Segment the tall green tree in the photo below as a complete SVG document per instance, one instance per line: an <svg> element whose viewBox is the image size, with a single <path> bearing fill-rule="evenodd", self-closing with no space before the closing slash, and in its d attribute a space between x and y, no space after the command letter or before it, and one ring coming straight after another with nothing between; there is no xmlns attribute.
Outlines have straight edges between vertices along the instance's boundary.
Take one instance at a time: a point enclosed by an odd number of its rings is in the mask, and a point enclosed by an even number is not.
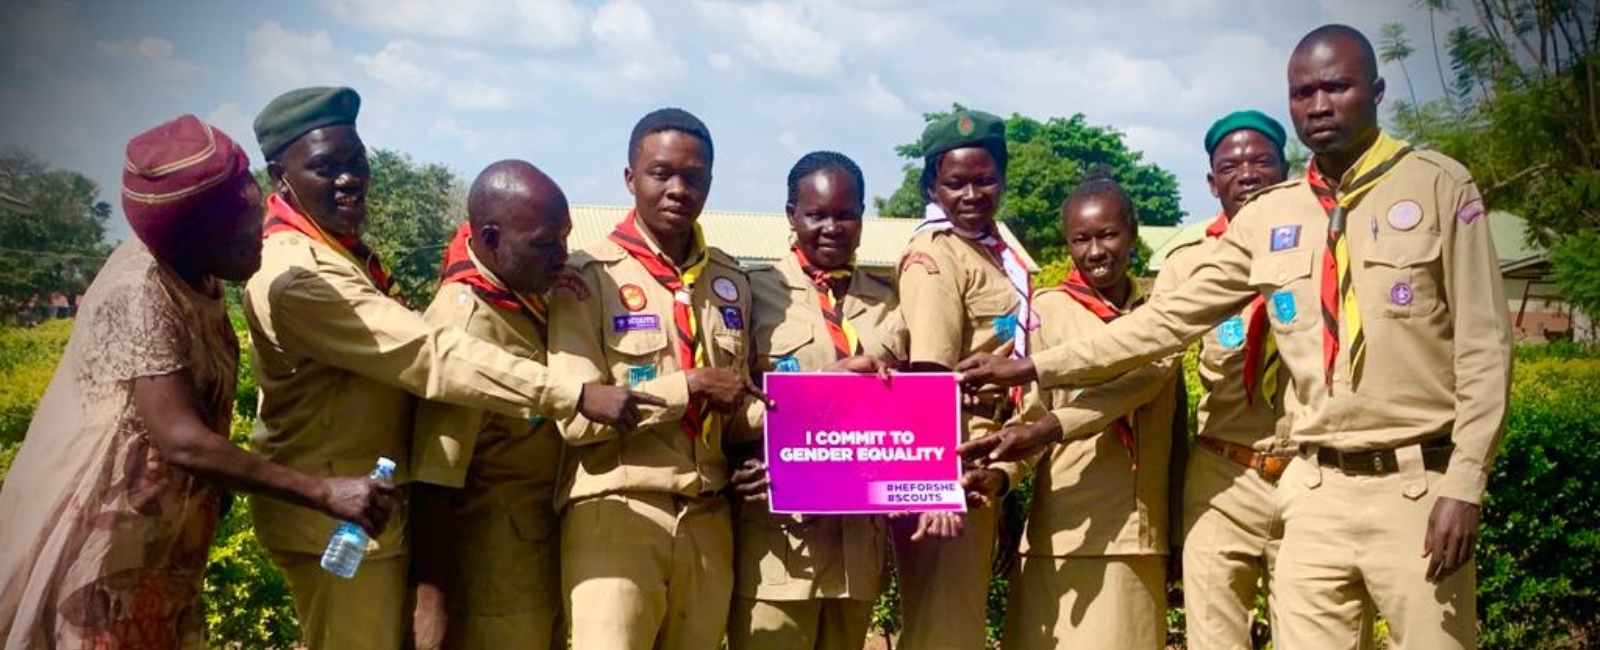
<svg viewBox="0 0 1600 650"><path fill-rule="evenodd" d="M1124 134L1109 127L1090 124L1081 113L1068 118L1054 117L1042 120L1015 114L1007 119L1008 166L1006 190L998 218L1007 224L1041 265L1067 255L1061 240L1059 221L1062 202L1087 171L1104 164L1131 197L1141 224L1175 226L1185 215L1179 203L1178 187L1175 175L1157 165L1144 161L1143 154L1127 147ZM919 142L897 146L896 153L913 161L907 165L901 186L888 197L874 197L874 206L880 215L890 217L921 217L924 208L918 185L923 157ZM944 117L950 112L924 113L925 123ZM953 104L952 111L964 108Z"/></svg>
<svg viewBox="0 0 1600 650"><path fill-rule="evenodd" d="M1556 281L1563 294L1591 314L1600 313L1600 266L1578 262L1594 256L1593 243L1600 228L1600 67L1600 4L1592 0L1480 0L1470 3L1478 24L1455 28L1447 38L1458 102L1434 101L1414 115L1398 109L1393 115L1397 131L1453 156L1468 166L1492 208L1517 213L1529 222L1528 241L1551 249Z"/></svg>
<svg viewBox="0 0 1600 650"><path fill-rule="evenodd" d="M0 191L23 204L0 209L0 262L6 269L0 276L0 319L12 317L32 299L44 300L54 293L65 294L71 300L85 290L109 253L109 247L104 241L105 229L111 213L111 206L100 199L98 184L78 172L54 169L33 153L19 148L0 149Z"/></svg>

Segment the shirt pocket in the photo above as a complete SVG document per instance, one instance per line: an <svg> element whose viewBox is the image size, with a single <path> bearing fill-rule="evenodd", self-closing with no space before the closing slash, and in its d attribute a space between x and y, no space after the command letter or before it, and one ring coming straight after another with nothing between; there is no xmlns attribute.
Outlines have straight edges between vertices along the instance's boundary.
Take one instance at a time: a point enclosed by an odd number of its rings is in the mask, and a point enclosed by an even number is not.
<svg viewBox="0 0 1600 650"><path fill-rule="evenodd" d="M988 291L971 297L967 303L968 327L973 333L973 340L983 340L986 332L1003 344L1012 340L1015 335L1015 313L1016 301L1009 292Z"/></svg>
<svg viewBox="0 0 1600 650"><path fill-rule="evenodd" d="M1314 257L1314 251L1308 249L1268 254L1254 259L1249 276L1249 283L1265 296L1269 320L1276 332L1301 331L1320 321L1320 297L1318 289L1312 281Z"/></svg>
<svg viewBox="0 0 1600 650"><path fill-rule="evenodd" d="M793 326L781 326L772 333L771 345L764 355L757 362L761 364L760 372L800 372L803 368L800 361L801 352L815 340L815 334L810 327L797 325Z"/></svg>
<svg viewBox="0 0 1600 650"><path fill-rule="evenodd" d="M668 347L668 337L665 328L671 326L670 320L661 318L656 329L635 330L620 332L608 331L605 338L614 382L638 385L676 369L676 364L671 368L661 367L661 360L667 356L664 352Z"/></svg>
<svg viewBox="0 0 1600 650"><path fill-rule="evenodd" d="M1362 271L1357 288L1357 300L1364 312L1375 318L1404 319L1429 316L1436 312L1441 302L1439 293L1438 262L1442 249L1440 238L1429 232L1399 233L1384 233L1389 236L1375 241L1363 262Z"/></svg>

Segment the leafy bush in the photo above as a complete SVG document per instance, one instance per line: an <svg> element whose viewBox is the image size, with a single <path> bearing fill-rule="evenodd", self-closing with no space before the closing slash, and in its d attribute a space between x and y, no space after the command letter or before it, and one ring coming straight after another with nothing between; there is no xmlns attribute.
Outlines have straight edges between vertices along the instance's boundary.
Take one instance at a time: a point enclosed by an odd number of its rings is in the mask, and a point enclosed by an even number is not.
<svg viewBox="0 0 1600 650"><path fill-rule="evenodd" d="M1565 349L1552 347L1544 358L1516 366L1505 438L1495 462L1485 503L1478 560L1481 645L1487 649L1600 648L1600 446L1600 409L1593 400L1600 391L1600 353L1574 345ZM1526 348L1520 356L1535 354Z"/></svg>
<svg viewBox="0 0 1600 650"><path fill-rule="evenodd" d="M72 320L53 320L32 328L0 327L0 484L1 486L31 422L35 408L49 383L70 336Z"/></svg>
<svg viewBox="0 0 1600 650"><path fill-rule="evenodd" d="M220 523L211 549L202 592L207 632L211 647L235 649L292 648L300 636L287 583L284 578L272 564L269 555L256 540L250 518L248 502L244 495L235 493L231 508ZM237 417L230 435L234 442L243 445L247 441L254 419Z"/></svg>

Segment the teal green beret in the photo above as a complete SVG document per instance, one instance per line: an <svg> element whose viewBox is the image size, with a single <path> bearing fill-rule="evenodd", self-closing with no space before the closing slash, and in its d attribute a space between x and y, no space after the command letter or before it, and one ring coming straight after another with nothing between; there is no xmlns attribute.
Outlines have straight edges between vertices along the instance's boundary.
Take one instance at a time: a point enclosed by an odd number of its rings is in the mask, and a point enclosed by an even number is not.
<svg viewBox="0 0 1600 650"><path fill-rule="evenodd" d="M1002 118L986 112L970 110L958 110L929 124L923 132L920 143L924 158L931 158L958 148L981 146L997 146L1005 150L1005 123Z"/></svg>
<svg viewBox="0 0 1600 650"><path fill-rule="evenodd" d="M352 89L345 87L312 87L289 91L272 100L255 119L253 125L257 140L265 157L271 160L300 137L310 131L332 125L354 124L360 108L360 96Z"/></svg>
<svg viewBox="0 0 1600 650"><path fill-rule="evenodd" d="M1249 129L1261 133L1274 143L1281 154L1286 143L1286 133L1284 127L1273 118L1257 110L1235 111L1217 121L1206 131L1204 144L1207 154L1211 155L1223 138L1235 131L1242 129Z"/></svg>

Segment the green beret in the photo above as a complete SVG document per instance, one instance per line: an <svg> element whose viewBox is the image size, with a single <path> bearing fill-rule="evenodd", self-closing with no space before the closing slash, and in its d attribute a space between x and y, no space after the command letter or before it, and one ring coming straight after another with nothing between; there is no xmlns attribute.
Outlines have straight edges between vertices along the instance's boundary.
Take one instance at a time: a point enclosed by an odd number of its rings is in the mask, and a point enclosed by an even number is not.
<svg viewBox="0 0 1600 650"><path fill-rule="evenodd" d="M1005 123L1002 118L986 112L970 110L958 110L929 124L923 132L920 143L924 158L931 158L958 148L982 146L998 146L1003 150L1005 146Z"/></svg>
<svg viewBox="0 0 1600 650"><path fill-rule="evenodd" d="M1274 143L1281 154L1286 142L1286 133L1284 127L1273 118L1257 110L1235 111L1218 120L1206 131L1204 143L1207 154L1211 155L1223 138L1237 130L1246 129L1257 131Z"/></svg>
<svg viewBox="0 0 1600 650"><path fill-rule="evenodd" d="M307 132L331 125L354 124L360 108L360 96L352 89L345 87L313 87L294 90L283 94L271 101L254 120L253 127L264 156L271 160Z"/></svg>

